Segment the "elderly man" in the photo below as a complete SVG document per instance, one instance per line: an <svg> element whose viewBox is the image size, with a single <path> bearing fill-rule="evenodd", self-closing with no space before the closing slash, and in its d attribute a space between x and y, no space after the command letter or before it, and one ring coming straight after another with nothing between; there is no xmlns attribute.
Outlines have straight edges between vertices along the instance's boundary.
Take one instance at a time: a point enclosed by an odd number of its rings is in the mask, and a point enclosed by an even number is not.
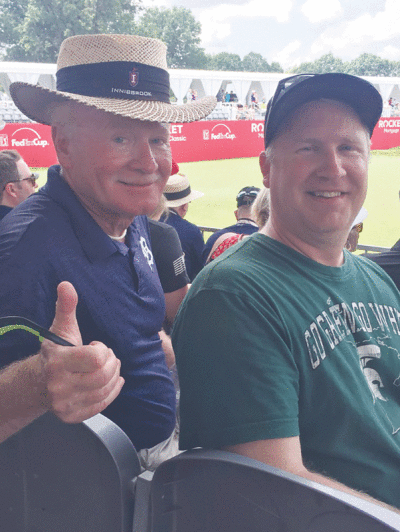
<svg viewBox="0 0 400 532"><path fill-rule="evenodd" d="M72 37L63 42L58 58L57 91L24 83L13 83L10 90L16 104L28 117L52 127L52 136L60 166L50 167L46 186L11 212L0 225L0 307L1 315L20 315L49 328L54 318L58 283L68 280L77 292L76 314L80 337L75 336L74 344L84 343L83 354L95 340L107 346L105 357L118 357L125 383L118 397L103 412L126 432L138 450L151 447L167 438L175 425L175 393L158 336L165 314L164 298L150 246L146 214L155 210L171 170L171 157L168 122L192 121L207 115L215 105L215 98L207 98L186 106L172 106L169 101L169 80L166 68L166 46L158 40L128 35L84 35ZM36 337L14 329L1 338L1 364L6 365L31 356L40 348ZM58 388L47 386L49 397L48 407L53 411ZM71 375L65 371L59 380L66 389ZM45 356L50 357L59 347L47 344ZM76 358L73 348L65 348L65 358ZM93 402L98 394L96 388L91 397L83 397L82 402ZM81 369L73 368L74 374L88 371L82 361Z"/></svg>
<svg viewBox="0 0 400 532"><path fill-rule="evenodd" d="M400 295L383 271L366 259L357 257L343 249L351 226L366 197L370 137L382 110L381 97L372 85L359 78L342 74L296 75L281 81L267 111L265 126L265 151L259 156L265 186L270 189L270 217L265 227L222 255L199 274L179 312L173 336L181 387L181 448L190 448L198 446L220 448L242 454L331 487L369 498L400 508L400 387Z"/></svg>
<svg viewBox="0 0 400 532"><path fill-rule="evenodd" d="M33 193L37 187L36 181L39 175L32 173L27 164L16 150L2 150L0 153L0 220L13 209Z"/></svg>

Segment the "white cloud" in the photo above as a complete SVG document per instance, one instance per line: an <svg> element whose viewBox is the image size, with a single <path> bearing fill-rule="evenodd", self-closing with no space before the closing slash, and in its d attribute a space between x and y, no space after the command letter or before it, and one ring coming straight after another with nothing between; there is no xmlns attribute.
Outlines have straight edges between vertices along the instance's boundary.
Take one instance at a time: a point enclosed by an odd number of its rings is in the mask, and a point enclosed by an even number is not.
<svg viewBox="0 0 400 532"><path fill-rule="evenodd" d="M318 23L327 20L332 19L338 16L342 13L342 8L341 4L339 0L307 0L301 8L301 10L311 23Z"/></svg>
<svg viewBox="0 0 400 532"><path fill-rule="evenodd" d="M203 10L199 13L198 18L202 26L202 41L204 45L211 43L216 40L220 40L228 37L231 33L231 23L232 19L240 19L244 17L271 17L276 18L278 22L286 22L293 7L293 0L250 0L249 2L240 5L236 4L223 4L207 9Z"/></svg>
<svg viewBox="0 0 400 532"><path fill-rule="evenodd" d="M334 29L330 29L323 33L315 42L312 47L312 52L316 54L323 50L329 50L333 53L338 53L354 45L368 45L372 42L386 41L395 37L400 37L400 11L398 8L398 0L386 0L385 9L374 16L366 13L355 19L349 22L341 24Z"/></svg>
<svg viewBox="0 0 400 532"><path fill-rule="evenodd" d="M400 57L400 48L395 47L391 45L388 45L382 49L378 55L383 58L391 60L398 61Z"/></svg>
<svg viewBox="0 0 400 532"><path fill-rule="evenodd" d="M301 41L297 40L290 43L278 53L274 56L272 60L278 62L285 68L290 65L292 65L296 63L297 58L293 57L293 55L301 46Z"/></svg>

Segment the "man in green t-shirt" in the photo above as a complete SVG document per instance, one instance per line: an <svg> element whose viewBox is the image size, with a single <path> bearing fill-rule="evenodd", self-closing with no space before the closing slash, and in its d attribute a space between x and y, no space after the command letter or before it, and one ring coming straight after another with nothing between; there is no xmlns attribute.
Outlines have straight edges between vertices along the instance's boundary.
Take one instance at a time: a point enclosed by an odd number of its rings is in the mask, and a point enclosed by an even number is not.
<svg viewBox="0 0 400 532"><path fill-rule="evenodd" d="M270 218L263 229L230 249L199 274L179 312L173 332L181 389L181 448L203 447L224 449L248 456L322 484L400 508L400 295L392 281L378 266L343 249L351 226L366 197L370 138L381 113L382 100L375 88L363 79L343 74L297 75L282 80L268 106L265 125L265 150L259 157L265 186L270 189Z"/></svg>

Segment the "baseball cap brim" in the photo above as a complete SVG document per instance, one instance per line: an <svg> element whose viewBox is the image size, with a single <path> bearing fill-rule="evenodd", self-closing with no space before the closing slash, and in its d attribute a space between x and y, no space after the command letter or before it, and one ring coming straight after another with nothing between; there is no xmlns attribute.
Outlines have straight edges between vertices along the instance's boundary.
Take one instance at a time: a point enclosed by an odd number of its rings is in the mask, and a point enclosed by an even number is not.
<svg viewBox="0 0 400 532"><path fill-rule="evenodd" d="M336 73L328 73L326 74L306 74L283 79L279 84L274 97L269 102L266 115L264 132L265 148L269 145L286 119L298 108L306 103L323 98L343 102L353 109L367 128L371 137L375 126L381 116L382 110L382 99L378 91L371 83L358 77L346 74ZM283 86L287 79L287 87Z"/></svg>

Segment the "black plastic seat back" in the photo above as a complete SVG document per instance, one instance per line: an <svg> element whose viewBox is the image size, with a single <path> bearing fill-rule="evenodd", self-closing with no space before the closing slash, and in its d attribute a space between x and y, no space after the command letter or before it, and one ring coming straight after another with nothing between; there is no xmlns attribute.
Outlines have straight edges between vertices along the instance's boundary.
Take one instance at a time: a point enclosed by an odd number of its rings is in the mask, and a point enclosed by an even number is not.
<svg viewBox="0 0 400 532"><path fill-rule="evenodd" d="M131 490L131 480L141 472L136 451L125 433L109 420L100 414L80 424L65 424L49 412L0 445L0 529L9 532L123 532L132 530L133 506L134 502Z"/></svg>
<svg viewBox="0 0 400 532"><path fill-rule="evenodd" d="M373 504L365 502L355 497L316 484L253 460L226 452L196 450L184 453L160 465L154 474L151 490L152 516L152 532L386 532L400 529L400 516Z"/></svg>

